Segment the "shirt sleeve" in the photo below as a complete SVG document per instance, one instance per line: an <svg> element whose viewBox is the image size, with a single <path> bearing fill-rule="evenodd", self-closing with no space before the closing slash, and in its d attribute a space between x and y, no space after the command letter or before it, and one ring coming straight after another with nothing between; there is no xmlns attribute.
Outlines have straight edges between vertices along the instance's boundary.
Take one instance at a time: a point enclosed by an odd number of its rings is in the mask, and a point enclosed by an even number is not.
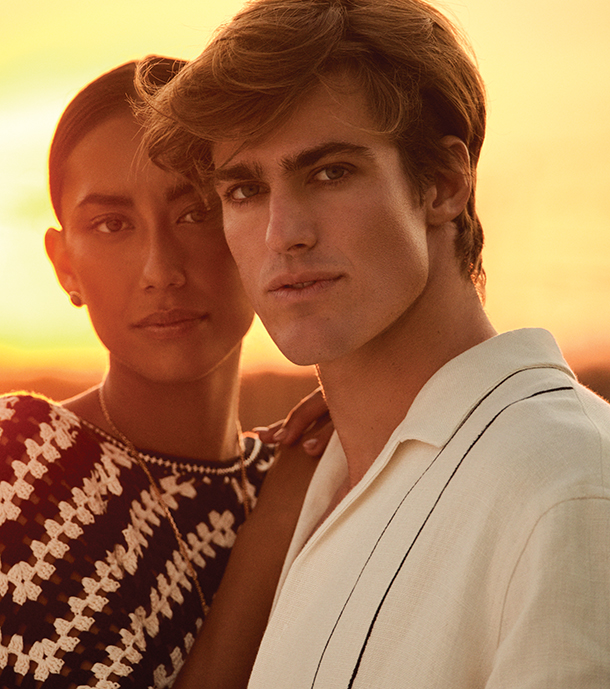
<svg viewBox="0 0 610 689"><path fill-rule="evenodd" d="M526 544L512 575L504 606L498 649L486 689L598 689L610 686L610 498L589 498L566 500L551 508L539 519Z"/></svg>

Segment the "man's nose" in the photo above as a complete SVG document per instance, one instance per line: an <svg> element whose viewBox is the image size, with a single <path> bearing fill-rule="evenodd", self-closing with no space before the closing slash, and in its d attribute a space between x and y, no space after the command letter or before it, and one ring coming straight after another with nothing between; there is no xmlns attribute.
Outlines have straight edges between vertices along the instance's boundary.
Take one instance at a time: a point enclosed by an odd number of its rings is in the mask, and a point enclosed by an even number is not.
<svg viewBox="0 0 610 689"><path fill-rule="evenodd" d="M293 194L279 193L271 193L269 203L269 214L266 235L267 246L273 251L280 253L300 253L312 248L317 242L316 224L306 201Z"/></svg>

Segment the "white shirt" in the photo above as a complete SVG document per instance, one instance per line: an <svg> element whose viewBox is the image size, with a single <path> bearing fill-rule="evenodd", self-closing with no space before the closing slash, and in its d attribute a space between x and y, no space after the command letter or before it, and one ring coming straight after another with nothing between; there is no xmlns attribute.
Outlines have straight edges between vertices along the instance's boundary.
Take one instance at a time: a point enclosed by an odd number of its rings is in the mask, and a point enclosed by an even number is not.
<svg viewBox="0 0 610 689"><path fill-rule="evenodd" d="M454 358L428 381L366 475L312 535L346 471L345 457L335 436L312 480L282 575L274 607L250 681L250 689L370 687L428 689L607 687L610 681L610 407L576 382L549 333L533 329L500 335Z"/></svg>

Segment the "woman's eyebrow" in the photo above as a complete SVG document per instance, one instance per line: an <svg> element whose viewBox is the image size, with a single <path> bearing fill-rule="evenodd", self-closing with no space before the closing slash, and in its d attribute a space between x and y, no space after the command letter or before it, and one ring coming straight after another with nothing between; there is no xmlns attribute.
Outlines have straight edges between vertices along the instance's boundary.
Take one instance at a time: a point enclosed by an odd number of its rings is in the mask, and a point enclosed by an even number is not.
<svg viewBox="0 0 610 689"><path fill-rule="evenodd" d="M169 203L177 200L184 196L186 196L197 192L193 184L186 182L177 185L173 187L166 192L166 199Z"/></svg>
<svg viewBox="0 0 610 689"><path fill-rule="evenodd" d="M113 194L107 194L96 192L94 192L87 195L76 204L78 208L88 205L117 206L128 207L130 208L134 206L133 200L129 197L123 195Z"/></svg>
<svg viewBox="0 0 610 689"><path fill-rule="evenodd" d="M132 198L126 195L95 192L86 195L82 200L78 202L77 207L82 207L86 205L119 206L127 208L133 208L135 204ZM196 192L194 185L190 183L183 183L169 189L166 193L166 201L171 202L177 200L182 197Z"/></svg>

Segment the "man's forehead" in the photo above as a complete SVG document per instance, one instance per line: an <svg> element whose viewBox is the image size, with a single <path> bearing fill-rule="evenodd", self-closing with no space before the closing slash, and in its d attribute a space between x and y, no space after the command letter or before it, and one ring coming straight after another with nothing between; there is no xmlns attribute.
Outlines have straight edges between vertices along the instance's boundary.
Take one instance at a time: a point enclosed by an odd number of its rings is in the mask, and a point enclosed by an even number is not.
<svg viewBox="0 0 610 689"><path fill-rule="evenodd" d="M238 162L253 161L261 155L280 158L289 155L297 154L301 151L320 147L332 142L361 144L358 134L366 133L373 135L376 128L369 111L368 103L363 89L349 76L341 75L319 84L310 92L294 103L285 118L258 137L234 133L230 139L213 144L211 149L213 162L216 168L232 165Z"/></svg>
<svg viewBox="0 0 610 689"><path fill-rule="evenodd" d="M251 146L246 139L230 139L228 140L213 143L211 147L212 160L215 170L240 164L242 160L254 157L248 154Z"/></svg>

